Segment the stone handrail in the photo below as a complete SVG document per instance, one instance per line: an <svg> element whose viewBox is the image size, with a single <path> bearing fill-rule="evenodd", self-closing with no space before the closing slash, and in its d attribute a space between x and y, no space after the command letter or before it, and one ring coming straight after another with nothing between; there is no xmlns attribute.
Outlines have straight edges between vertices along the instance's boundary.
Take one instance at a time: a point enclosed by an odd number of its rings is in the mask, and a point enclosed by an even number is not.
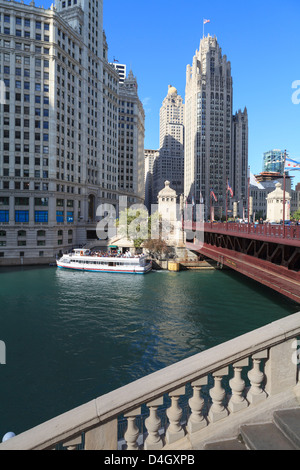
<svg viewBox="0 0 300 470"><path fill-rule="evenodd" d="M298 367L295 358L295 340L300 336L300 312L299 312L193 356L104 395L61 415L0 444L0 450L32 450L51 449L60 443L69 448L75 448L84 435L84 449L118 449L117 437L118 417L123 416L127 418L128 426L124 437L127 449L160 449L200 430L204 427L222 419L225 423L227 415L240 413L243 409L264 401L269 396L293 389L297 384ZM145 421L147 432L145 441L138 447L137 440L140 433L135 423L135 418L140 415L142 405L147 405L150 415ZM178 402L180 396L185 394L185 387L188 383L193 390L193 395L189 397L190 416L186 426L181 423L182 412ZM171 405L166 412L169 424L165 433L161 436L161 423L156 410L163 404L165 393L171 398ZM209 391L210 397L209 412L206 417L202 412L204 401L200 392L210 374L215 384ZM231 390L228 403L224 404L226 393L222 386L222 378L228 375L229 365L233 368L234 373L229 383ZM249 365L253 367L248 373L250 385L246 392L245 384L241 377L241 370Z"/></svg>

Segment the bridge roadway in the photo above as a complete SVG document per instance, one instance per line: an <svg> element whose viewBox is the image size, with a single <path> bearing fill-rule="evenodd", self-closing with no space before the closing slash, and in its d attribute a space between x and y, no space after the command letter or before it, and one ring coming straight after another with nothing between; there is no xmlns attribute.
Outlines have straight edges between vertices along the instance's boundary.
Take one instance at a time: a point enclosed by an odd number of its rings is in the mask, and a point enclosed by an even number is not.
<svg viewBox="0 0 300 470"><path fill-rule="evenodd" d="M207 223L197 225L186 221L184 227L187 236L186 247L194 252L216 261L220 267L227 266L265 285L300 304L300 225L290 226L263 224Z"/></svg>

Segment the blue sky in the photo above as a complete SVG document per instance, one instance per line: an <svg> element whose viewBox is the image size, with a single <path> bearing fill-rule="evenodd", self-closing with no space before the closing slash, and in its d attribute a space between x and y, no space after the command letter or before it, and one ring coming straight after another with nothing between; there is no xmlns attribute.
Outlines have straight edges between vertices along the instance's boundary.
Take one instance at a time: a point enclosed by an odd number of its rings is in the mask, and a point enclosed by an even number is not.
<svg viewBox="0 0 300 470"><path fill-rule="evenodd" d="M262 153L272 149L287 149L290 156L300 160L300 105L293 104L292 95L296 90L292 89L293 82L300 79L300 0L252 0L247 2L239 0L215 0L210 3L199 0L154 0L150 1L134 0L104 0L103 21L109 48L109 61L115 59L131 68L138 81L139 96L144 105L146 115L145 128L145 148L159 148L159 111L170 84L176 87L180 95L184 98L186 65L191 63L203 33L203 18L210 19L211 23L205 26L205 32L216 36L223 52L231 62L234 94L233 106L234 112L247 106L249 117L249 162L252 173L259 173L262 169ZM295 182L300 182L300 172L293 172Z"/></svg>
<svg viewBox="0 0 300 470"><path fill-rule="evenodd" d="M249 162L252 173L262 172L262 156L264 152L274 148L287 149L291 157L300 158L300 105L292 104L292 83L300 78L300 0L271 1L253 0L248 2L239 0L215 0L210 3L197 0L153 0L149 2L137 0L126 2L119 0L104 0L104 27L107 36L110 60L115 58L131 67L138 80L140 98L144 104L146 115L146 123L145 148L159 148L159 110L170 83L176 87L180 95L184 98L186 65L191 63L203 33L203 18L210 19L211 23L205 26L205 32L216 36L223 52L231 62L232 68L234 98L233 102L234 112L247 106L249 116ZM294 173L296 182L300 181L300 174Z"/></svg>

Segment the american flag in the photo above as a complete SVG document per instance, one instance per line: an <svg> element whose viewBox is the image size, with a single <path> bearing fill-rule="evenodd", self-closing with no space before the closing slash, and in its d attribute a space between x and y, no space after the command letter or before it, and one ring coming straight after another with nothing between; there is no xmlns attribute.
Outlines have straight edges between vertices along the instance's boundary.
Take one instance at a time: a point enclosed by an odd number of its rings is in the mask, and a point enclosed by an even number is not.
<svg viewBox="0 0 300 470"><path fill-rule="evenodd" d="M204 25L211 22L210 21L209 19L208 19L204 19L203 23Z"/></svg>
<svg viewBox="0 0 300 470"><path fill-rule="evenodd" d="M227 184L227 191L229 191L231 196L232 198L234 194L233 195L233 191L229 184L229 181Z"/></svg>
<svg viewBox="0 0 300 470"><path fill-rule="evenodd" d="M211 195L214 199L216 203L217 202L217 198L212 188L211 190Z"/></svg>

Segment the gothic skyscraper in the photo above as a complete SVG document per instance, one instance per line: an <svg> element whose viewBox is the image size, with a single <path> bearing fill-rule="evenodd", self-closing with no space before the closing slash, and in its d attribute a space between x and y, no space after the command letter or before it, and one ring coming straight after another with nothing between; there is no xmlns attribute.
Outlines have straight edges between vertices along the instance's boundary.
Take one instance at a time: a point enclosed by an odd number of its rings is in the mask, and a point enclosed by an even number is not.
<svg viewBox="0 0 300 470"><path fill-rule="evenodd" d="M248 121L246 109L242 118L239 114L233 119L233 83L231 73L231 64L223 54L216 38L209 35L201 40L199 49L195 53L192 65L187 65L186 76L185 117L185 197L189 203L193 200L197 203L204 202L205 206L205 216L209 219L210 195L212 189L219 201L215 203L215 215L221 217L226 211L226 194L228 181L233 190L234 200L238 200L246 195L248 156ZM237 150L240 146L240 140L244 135L243 159L239 157L237 166ZM243 132L234 132L234 122L236 131L238 119L241 123Z"/></svg>

